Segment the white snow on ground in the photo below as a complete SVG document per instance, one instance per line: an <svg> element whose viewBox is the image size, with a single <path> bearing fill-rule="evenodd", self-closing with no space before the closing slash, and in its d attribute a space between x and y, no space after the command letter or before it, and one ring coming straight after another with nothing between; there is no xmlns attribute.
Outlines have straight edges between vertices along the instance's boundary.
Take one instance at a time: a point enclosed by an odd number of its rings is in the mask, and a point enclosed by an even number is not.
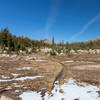
<svg viewBox="0 0 100 100"><path fill-rule="evenodd" d="M27 77L23 77L14 79L14 80L18 80L23 81L29 79L33 80L34 79L44 77L42 76L25 76Z"/></svg>
<svg viewBox="0 0 100 100"><path fill-rule="evenodd" d="M64 61L70 63L71 62L75 62L72 60L66 60L68 61Z"/></svg>
<svg viewBox="0 0 100 100"><path fill-rule="evenodd" d="M33 68L31 67L25 67L21 68L16 68L16 70L29 70Z"/></svg>
<svg viewBox="0 0 100 100"><path fill-rule="evenodd" d="M35 57L36 56L32 57L27 56L26 62L28 60L42 61L45 61L43 58Z"/></svg>
<svg viewBox="0 0 100 100"><path fill-rule="evenodd" d="M52 91L52 96L48 95L48 93L45 94L44 100L62 100L62 98L65 100L72 100L76 99L83 100L100 100L100 97L97 96L99 96L97 92L95 91L100 91L100 89L98 87L91 85L88 84L88 85L84 83L81 84L85 86L84 87L80 86L75 83L75 80L71 79L69 79L67 83L66 83L61 86L55 84L55 86L53 90ZM25 92L19 96L23 99L21 100L42 100L42 98L40 94L40 93L29 91L31 92ZM64 92L65 93L60 93L59 91L61 88Z"/></svg>
<svg viewBox="0 0 100 100"><path fill-rule="evenodd" d="M15 90L16 93L20 91L21 90Z"/></svg>
<svg viewBox="0 0 100 100"><path fill-rule="evenodd" d="M14 86L15 87L23 87L24 85L24 84L12 83Z"/></svg>
<svg viewBox="0 0 100 100"><path fill-rule="evenodd" d="M29 79L33 80L34 79L43 77L45 76L25 76L27 77L22 77L13 79L5 80L0 80L0 82L4 82L16 80L19 81L19 80L22 81Z"/></svg>
<svg viewBox="0 0 100 100"><path fill-rule="evenodd" d="M42 100L40 93L29 91L31 92L25 92L21 95L19 96L23 99L21 100Z"/></svg>
<svg viewBox="0 0 100 100"><path fill-rule="evenodd" d="M26 61L31 60L36 60L36 57L35 56L31 57L27 56L26 59Z"/></svg>
<svg viewBox="0 0 100 100"><path fill-rule="evenodd" d="M22 74L20 74L12 73L13 76L16 77L20 75Z"/></svg>
<svg viewBox="0 0 100 100"><path fill-rule="evenodd" d="M1 77L5 79L7 79L11 77L7 76L2 75Z"/></svg>

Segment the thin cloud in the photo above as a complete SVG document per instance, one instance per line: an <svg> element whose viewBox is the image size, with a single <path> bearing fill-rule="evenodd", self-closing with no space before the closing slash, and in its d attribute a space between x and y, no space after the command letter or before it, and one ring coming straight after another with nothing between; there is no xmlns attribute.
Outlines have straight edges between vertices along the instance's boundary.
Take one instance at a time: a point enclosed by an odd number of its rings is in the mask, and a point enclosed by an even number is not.
<svg viewBox="0 0 100 100"><path fill-rule="evenodd" d="M74 41L78 36L83 34L87 29L89 26L95 22L100 19L100 14L96 16L92 19L86 24L84 25L81 31L77 33L69 39L71 40L69 41Z"/></svg>
<svg viewBox="0 0 100 100"><path fill-rule="evenodd" d="M50 14L47 20L45 28L45 34L48 38L49 32L49 31L55 22L56 18L58 14L59 9L61 2L61 0L52 0L53 2L52 6L51 7Z"/></svg>

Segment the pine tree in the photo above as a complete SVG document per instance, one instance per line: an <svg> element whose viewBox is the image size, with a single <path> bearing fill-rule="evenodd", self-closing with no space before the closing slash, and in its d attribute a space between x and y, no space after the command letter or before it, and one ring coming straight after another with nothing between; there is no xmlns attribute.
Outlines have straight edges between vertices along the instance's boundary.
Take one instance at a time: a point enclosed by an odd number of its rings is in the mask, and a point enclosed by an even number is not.
<svg viewBox="0 0 100 100"><path fill-rule="evenodd" d="M11 34L7 34L7 42L8 50L11 51L13 46L12 43L12 35Z"/></svg>
<svg viewBox="0 0 100 100"><path fill-rule="evenodd" d="M5 28L1 33L1 48L4 49L5 49L6 46L7 48L7 36L9 32L8 28Z"/></svg>
<svg viewBox="0 0 100 100"><path fill-rule="evenodd" d="M54 47L55 43L55 40L53 36L52 40L52 44Z"/></svg>

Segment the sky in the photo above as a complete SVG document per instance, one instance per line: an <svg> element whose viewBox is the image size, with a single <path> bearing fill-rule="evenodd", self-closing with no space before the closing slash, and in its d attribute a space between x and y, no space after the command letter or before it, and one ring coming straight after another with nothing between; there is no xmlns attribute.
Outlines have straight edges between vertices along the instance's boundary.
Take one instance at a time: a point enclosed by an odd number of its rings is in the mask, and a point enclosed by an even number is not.
<svg viewBox="0 0 100 100"><path fill-rule="evenodd" d="M67 41L72 42L85 41L90 40L97 37L100 37L100 0L0 0L0 29L3 28L8 27L8 28L13 35L22 36L27 36L30 38L34 39L39 40L47 38L53 39L51 38L54 37L56 42L59 42L63 40L66 42Z"/></svg>

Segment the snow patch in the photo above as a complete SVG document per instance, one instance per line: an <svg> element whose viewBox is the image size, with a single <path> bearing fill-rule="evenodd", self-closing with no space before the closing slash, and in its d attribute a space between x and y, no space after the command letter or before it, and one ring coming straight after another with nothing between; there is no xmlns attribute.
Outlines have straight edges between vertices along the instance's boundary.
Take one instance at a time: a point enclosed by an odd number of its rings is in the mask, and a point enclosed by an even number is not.
<svg viewBox="0 0 100 100"><path fill-rule="evenodd" d="M1 77L5 79L9 79L11 77L2 75Z"/></svg>
<svg viewBox="0 0 100 100"><path fill-rule="evenodd" d="M33 80L34 79L44 77L42 76L27 76L25 77L17 78L14 80L20 81L18 80L23 81L29 79Z"/></svg>
<svg viewBox="0 0 100 100"><path fill-rule="evenodd" d="M31 67L25 67L21 68L16 68L16 70L31 70L33 68Z"/></svg>
<svg viewBox="0 0 100 100"><path fill-rule="evenodd" d="M21 100L34 100L32 99L37 100L42 100L40 93L29 91L31 92L25 92L21 95L19 96L23 99Z"/></svg>
<svg viewBox="0 0 100 100"><path fill-rule="evenodd" d="M22 74L20 74L12 73L13 76L16 77L20 75Z"/></svg>
<svg viewBox="0 0 100 100"><path fill-rule="evenodd" d="M28 56L26 60L30 60L41 61L46 61L41 58L37 57L33 56L35 57L30 57Z"/></svg>
<svg viewBox="0 0 100 100"><path fill-rule="evenodd" d="M75 80L71 79L69 79L67 83L64 83L64 84L60 86L56 84L55 85L55 86L51 93L52 96L51 96L47 93L49 92L45 93L44 100L63 100L61 99L68 100L73 100L77 98L77 99L82 100L100 100L100 98L97 92L95 91L100 91L100 89L98 87L91 85L88 84L88 85L84 83L81 83L85 86L84 87L80 86L75 83ZM34 97L34 100L42 100L41 94L40 93L29 91L31 92L25 92L19 96L23 99L21 100L33 100ZM64 93L59 92L60 90L61 89L62 89Z"/></svg>
<svg viewBox="0 0 100 100"><path fill-rule="evenodd" d="M25 76L27 77L22 77L14 79L6 80L0 80L0 82L7 82L16 80L17 81L23 81L29 79L33 80L34 79L43 77L45 76Z"/></svg>
<svg viewBox="0 0 100 100"><path fill-rule="evenodd" d="M70 63L75 61L71 60L66 60L68 61L64 61Z"/></svg>

